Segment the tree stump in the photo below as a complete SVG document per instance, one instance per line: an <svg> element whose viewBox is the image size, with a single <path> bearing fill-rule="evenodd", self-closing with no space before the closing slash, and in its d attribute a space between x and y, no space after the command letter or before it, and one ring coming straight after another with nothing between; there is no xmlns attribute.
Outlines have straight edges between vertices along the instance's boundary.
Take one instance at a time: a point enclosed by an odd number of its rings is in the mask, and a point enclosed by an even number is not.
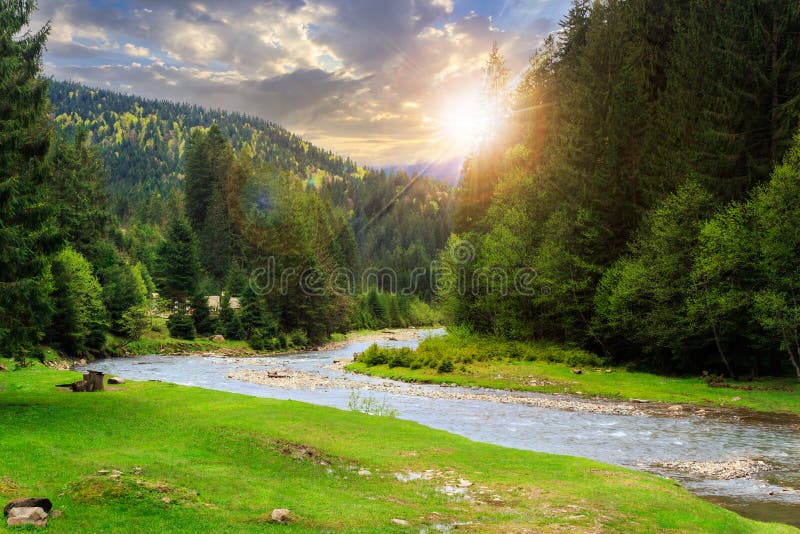
<svg viewBox="0 0 800 534"><path fill-rule="evenodd" d="M86 392L103 391L104 387L104 373L90 370L85 373L82 381L75 382L71 385L73 392Z"/></svg>

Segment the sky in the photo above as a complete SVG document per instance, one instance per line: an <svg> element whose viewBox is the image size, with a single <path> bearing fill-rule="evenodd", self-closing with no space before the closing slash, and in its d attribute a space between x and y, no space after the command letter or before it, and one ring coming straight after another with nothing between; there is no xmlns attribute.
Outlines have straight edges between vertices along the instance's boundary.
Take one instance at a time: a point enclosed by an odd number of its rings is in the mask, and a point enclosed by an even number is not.
<svg viewBox="0 0 800 534"><path fill-rule="evenodd" d="M373 167L449 161L464 157L469 148L467 139L482 85L482 68L493 40L497 42L514 76L522 73L531 54L568 10L571 0L138 0L102 1L90 0L41 0L31 26L53 23L43 64L47 75L152 98L166 99L243 112L273 121L323 147Z"/></svg>

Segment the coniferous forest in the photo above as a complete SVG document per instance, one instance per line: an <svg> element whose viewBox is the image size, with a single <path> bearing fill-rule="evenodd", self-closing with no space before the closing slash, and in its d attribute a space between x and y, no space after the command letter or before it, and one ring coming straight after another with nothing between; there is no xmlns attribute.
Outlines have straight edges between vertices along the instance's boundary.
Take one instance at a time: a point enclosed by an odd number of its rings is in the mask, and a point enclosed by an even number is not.
<svg viewBox="0 0 800 534"><path fill-rule="evenodd" d="M798 372L798 260L800 256L795 207L799 190L800 50L796 37L800 24L800 10L795 2L628 1L622 2L576 2L561 23L561 31L533 55L521 84L510 88L509 105L499 139L468 160L457 196L451 248L466 240L477 249L468 270L533 267L537 294L504 296L485 285L477 293L451 294L445 300L455 322L514 339L549 339L590 349L613 360L667 373L698 373L704 369L741 377Z"/></svg>

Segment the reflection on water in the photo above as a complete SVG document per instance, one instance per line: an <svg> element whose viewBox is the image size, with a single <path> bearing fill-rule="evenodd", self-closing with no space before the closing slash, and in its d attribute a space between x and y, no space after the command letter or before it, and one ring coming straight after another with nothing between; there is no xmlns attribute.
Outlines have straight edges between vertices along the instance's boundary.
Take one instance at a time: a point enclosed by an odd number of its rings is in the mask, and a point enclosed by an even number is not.
<svg viewBox="0 0 800 534"><path fill-rule="evenodd" d="M471 439L516 448L585 457L633 468L651 470L654 463L672 461L721 461L739 458L759 458L779 468L756 477L722 481L701 479L682 473L659 471L664 475L680 480L690 491L751 517L800 525L800 493L792 488L800 488L800 435L789 426L765 422L734 423L691 416L678 418L585 413L476 400L435 399L416 395L405 395L399 392L373 394L397 411L399 417L465 436ZM270 398L294 400L347 409L350 391L346 389L289 390L229 379L228 375L238 371L263 369L265 365L279 366L335 378L346 377L362 381L382 381L329 368L334 359L349 358L368 347L369 342L356 342L339 349L264 358L239 358L184 356L152 356L103 360L92 364L93 369L135 380L155 380ZM415 347L418 341L388 341L384 345ZM469 390L469 393L498 394L490 390ZM421 331L426 335L439 335L441 330ZM452 392L465 391L460 388L447 388Z"/></svg>

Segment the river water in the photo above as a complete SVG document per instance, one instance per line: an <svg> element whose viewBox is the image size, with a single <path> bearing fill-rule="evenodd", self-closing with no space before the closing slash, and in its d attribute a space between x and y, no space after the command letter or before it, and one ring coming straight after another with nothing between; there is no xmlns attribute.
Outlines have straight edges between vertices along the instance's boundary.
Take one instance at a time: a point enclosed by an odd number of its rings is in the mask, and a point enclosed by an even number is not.
<svg viewBox="0 0 800 534"><path fill-rule="evenodd" d="M610 415L477 400L434 398L402 393L403 385L388 393L364 392L397 411L397 416L480 441L522 449L590 458L604 462L657 473L678 480L695 494L752 518L800 525L800 433L796 427L773 420L723 421L696 416L664 417L641 415ZM344 409L349 408L351 389L285 389L228 378L229 374L249 370L263 371L266 365L317 374L328 377L378 382L382 380L330 368L333 360L348 358L368 347L372 342L354 342L337 349L261 358L236 358L213 356L170 356L160 355L102 360L91 364L92 369L134 380L154 380L269 398L294 400ZM740 458L757 458L773 466L775 470L733 480L709 480L690 474L658 468L654 464L679 461L727 461ZM415 348L416 341L382 341L382 345ZM496 391L453 388L447 391L499 395ZM421 331L422 336L442 334L440 330ZM415 386L420 387L441 390L440 386Z"/></svg>

